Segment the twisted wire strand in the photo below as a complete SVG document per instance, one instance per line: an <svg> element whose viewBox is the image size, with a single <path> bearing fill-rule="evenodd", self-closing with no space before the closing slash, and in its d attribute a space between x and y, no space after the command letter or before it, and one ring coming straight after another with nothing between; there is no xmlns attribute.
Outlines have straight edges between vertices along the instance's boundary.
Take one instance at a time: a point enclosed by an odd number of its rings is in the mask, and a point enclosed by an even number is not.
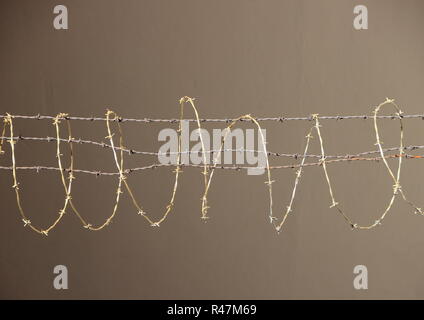
<svg viewBox="0 0 424 320"><path fill-rule="evenodd" d="M262 152L266 158L267 179L264 183L268 185L269 199L269 211L268 218L278 233L281 230L291 212L302 173L303 168L309 166L322 166L332 202L330 208L335 207L352 229L372 229L381 223L391 209L397 195L401 195L403 200L415 209L416 213L423 215L423 211L407 199L400 183L400 178L402 159L419 159L424 157L405 154L405 150L414 150L424 148L420 146L413 146L405 147L403 143L404 137L402 118L420 118L424 119L424 115L404 115L394 100L388 99L376 107L372 116L378 151L371 151L360 153L356 155L334 156L326 156L320 126L320 120L327 119L369 119L369 116L321 116L314 114L308 117L284 118L255 118L249 114L233 119L200 119L193 97L182 97L180 101L180 119L125 119L118 116L115 112L108 110L105 118L95 118L71 117L67 114L61 113L54 117L50 116L18 116L7 114L3 116L4 122L3 130L0 139L0 154L4 154L3 147L4 141L10 142L12 161L12 167L0 167L0 169L11 170L18 208L25 226L29 225L31 229L40 234L47 236L49 231L55 228L65 213L69 204L82 223L84 228L94 231L100 230L107 226L116 215L122 191L123 183L139 213L153 226L158 227L167 217L173 208L178 186L179 175L182 167L203 167L204 185L201 207L201 219L208 219L208 195L215 169L232 169L237 170L253 168L240 166L218 166L225 140L235 124L244 121L253 123L258 129L263 146L263 150L245 150L243 151ZM382 160L393 182L393 192L388 205L381 216L374 223L363 226L356 224L341 208L335 197L327 167L328 163L360 160L369 161L377 161ZM143 167L128 169L124 169L124 153L160 155L160 153L149 153L125 148L121 123L126 121L131 122L179 122L178 139L177 163L168 165L154 164ZM62 184L65 192L65 199L64 204L58 216L50 226L44 229L35 227L27 217L22 207L16 172L18 170L55 170L60 171ZM72 185L76 172L99 175L119 176L114 207L111 214L104 223L96 227L87 222L75 207L71 197ZM52 119L56 130L56 155L58 163L58 168L42 166L16 167L15 144L20 140L52 141L52 138L28 137L14 136L13 118L34 119ZM171 198L162 217L156 221L150 218L137 201L125 175L133 172L169 166L175 168L175 178ZM282 122L286 120L304 120L313 121L313 125L307 134L305 148L303 154L282 154L269 152L266 147L266 142L259 121L276 120ZM115 164L118 172L106 172L75 169L73 143L86 143L108 147L112 150ZM184 106L188 103L192 108L196 117L187 121L196 121L202 148L203 165L181 164L182 148L181 131L184 113ZM294 182L289 203L280 219L273 215L273 199L271 169L281 169L284 168L298 168ZM72 138L70 120L76 120L105 121L108 135L109 144ZM212 165L207 165L206 154L211 151L206 151L202 135L201 122L228 122L219 148ZM377 119L398 119L400 123L400 143L398 148L391 148L383 149L378 126ZM292 165L270 166L269 159L270 155L292 157L301 160L299 164ZM62 166L60 142L68 142L70 149L70 166L67 170ZM312 131L317 132L321 155L311 155L307 153L312 138ZM381 108L387 105L392 105L396 111L396 115L384 116L378 114ZM68 130L68 140L60 138L60 122L66 119ZM111 121L116 122L119 133L119 146L115 146L111 126ZM398 164L396 174L390 167L386 159L398 158ZM319 162L305 163L306 158L319 158ZM377 153L379 157L365 158L363 156ZM10 137L5 137L6 127L9 127ZM389 151L397 151L396 155L385 155ZM70 174L66 183L65 172ZM235 148L230 151L240 151Z"/></svg>
<svg viewBox="0 0 424 320"><path fill-rule="evenodd" d="M153 163L153 164L140 167L128 168L123 170L124 174L130 174L140 172L147 170L153 170L159 168L176 167L176 164L169 164ZM323 162L319 161L317 162L310 162L302 164L279 165L273 166L269 166L270 170L283 169L293 169L305 167L310 167L321 166ZM333 163L339 163L357 161L366 161L377 162L381 160L381 157L354 158L348 157L350 158L343 158L331 160L326 160L326 164ZM43 166L17 166L15 170L22 170L35 171L38 173L43 170L54 171L60 171L59 167ZM119 172L113 172L97 171L81 169L73 169L73 172L93 175L98 176L112 176L119 175ZM252 169L252 166L242 166L228 165L226 166L220 165L215 167L215 169L230 170L236 171ZM424 159L424 155L412 155L404 153L402 156L406 159ZM189 164L185 164L181 163L181 168L187 167L188 168L199 168L203 169L205 165ZM385 159L396 159L401 155L397 154L392 155L385 155ZM13 166L0 166L0 170L12 170ZM257 169L266 169L266 167L254 167ZM64 168L64 172L69 172L69 169ZM208 169L211 169L212 165L208 165Z"/></svg>
<svg viewBox="0 0 424 320"><path fill-rule="evenodd" d="M124 147L114 146L114 149L118 151L122 150L125 153L132 155L164 156L183 154L197 154L199 151L188 150L184 151L173 151L161 152L141 151ZM53 137L36 137L20 136L20 135L12 138L7 136L0 136L0 142L4 140L30 141L53 142L57 142L57 138ZM310 154L288 153L274 152L267 150L268 156L283 157L298 159L303 157L310 158L322 158L321 154ZM100 142L73 138L69 139L59 138L60 142L71 142L74 144L89 144L104 148L112 148L112 146L104 142ZM213 153L226 152L265 153L261 150L240 148L225 148L223 149L214 149L202 151L207 154ZM326 159L335 158L358 158L364 156L376 154L380 154L380 150L374 150L370 151L367 151L354 154L330 155L326 155ZM411 145L403 147L404 151L411 151L424 149L424 145ZM384 152L398 151L399 147L383 148ZM0 153L3 153L2 149L1 142L0 145Z"/></svg>
<svg viewBox="0 0 424 320"><path fill-rule="evenodd" d="M273 121L282 123L286 121L314 121L313 116L295 117L290 117L281 116L277 117L259 117L255 118L257 122L269 121ZM170 119L140 118L120 118L119 121L122 122L149 123L177 123L181 120L176 118ZM240 118L205 118L183 119L184 121L205 123L209 122L214 123L218 122L223 123L230 123L236 120L241 122L246 121L252 121L248 119L244 119L239 117ZM320 116L320 120L366 120L373 119L373 116L367 115L336 115L334 116ZM54 120L55 116L36 114L38 115L13 115L13 118L19 119L40 120ZM107 118L93 117L66 116L65 120L86 121L92 122L97 121L107 121ZM419 119L424 120L424 114L409 114L411 115L404 114L403 119ZM397 115L381 115L376 118L379 119L386 119L397 120ZM0 115L0 118L7 118L7 114L5 115Z"/></svg>

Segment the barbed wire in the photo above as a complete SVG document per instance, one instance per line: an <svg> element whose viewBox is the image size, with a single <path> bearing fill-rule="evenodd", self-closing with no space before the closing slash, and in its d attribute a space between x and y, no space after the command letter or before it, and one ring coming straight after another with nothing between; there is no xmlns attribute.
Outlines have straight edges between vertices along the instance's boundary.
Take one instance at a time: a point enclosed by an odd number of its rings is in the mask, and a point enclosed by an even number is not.
<svg viewBox="0 0 424 320"><path fill-rule="evenodd" d="M159 168L173 168L177 166L176 164L168 164L154 163L149 165L124 169L124 174L130 174L140 172L147 170L153 170ZM302 164L280 165L270 166L269 170L284 169L294 169L304 167L310 167L321 166L323 163L319 162L311 162ZM383 159L379 157L358 158L352 157L350 158L343 158L325 161L327 164L332 163L359 161L365 161L378 162ZM72 172L79 173L89 174L97 176L112 176L119 175L119 172L110 172L79 169L73 169ZM16 170L26 170L39 172L44 170L57 171L61 169L57 167L38 165L40 166L26 166L16 167ZM239 171L244 170L252 169L252 166L221 165L217 165L215 169ZM402 156L406 159L424 159L424 155L417 155L403 154ZM204 165L190 164L180 164L181 168L187 167L188 168L204 168ZM399 157L399 154L385 156L386 159L395 159ZM0 170L12 170L13 166L0 166ZM268 168L257 166L256 169L263 170ZM68 173L72 170L64 168L63 171ZM212 169L212 165L207 165L208 169ZM301 158L307 158L302 156Z"/></svg>
<svg viewBox="0 0 424 320"><path fill-rule="evenodd" d="M397 195L400 194L405 202L409 204L415 211L415 213L423 215L423 211L407 199L400 183L400 178L401 168L404 151L403 146L404 132L402 118L403 120L403 113L399 107L394 101L394 99L385 98L387 100L378 105L374 110L374 128L376 139L375 145L377 145L380 151L381 157L388 172L393 181L393 192L388 205L380 217L371 224L363 226L353 222L351 218L347 215L336 200L328 171L326 165L326 160L323 142L318 114L313 115L315 120L315 124L314 128L318 135L319 139L322 157L322 165L329 190L330 197L332 202L329 208L336 208L338 212L342 215L346 222L350 225L352 229L372 229L381 224L383 220L391 209ZM400 131L398 166L396 174L395 175L385 159L377 121L377 117L382 107L388 106L386 105L393 106L399 119Z"/></svg>
<svg viewBox="0 0 424 320"><path fill-rule="evenodd" d="M171 152L173 151L161 152L142 151L126 148L122 148L115 146L115 150L121 150L125 153L132 155L164 156L183 154L197 154L203 152L190 150L177 152L179 151ZM0 136L0 140L4 139L5 140L29 141L52 142L56 142L57 138L48 136L46 137L38 137L18 136L12 137ZM268 156L283 157L298 159L299 158L321 158L321 155L317 154L310 154L288 153L272 152L268 150L267 152ZM89 144L105 148L111 148L111 145L104 142L100 142L88 140L72 138L70 139L58 138L62 142L70 142L76 144ZM206 154L222 152L232 152L255 153L264 153L264 150L239 148L227 148L220 150L221 149L204 150ZM368 155L379 154L380 150L373 150L371 151L367 151L354 154L330 155L325 156L329 159L332 158L357 158ZM411 145L403 147L404 151L412 151L424 149L424 145ZM388 148L384 148L383 151L386 152L398 151L399 147L392 147Z"/></svg>
<svg viewBox="0 0 424 320"><path fill-rule="evenodd" d="M94 231L101 230L110 224L117 213L123 187L125 187L138 214L145 218L151 226L158 227L164 222L173 209L177 191L180 173L184 167L195 167L202 168L204 191L201 200L201 219L208 220L208 195L216 169L239 170L253 168L249 166L232 166L218 165L223 151L244 152L257 152L265 155L266 163L267 178L265 182L268 188L269 198L269 212L267 216L277 232L280 232L293 208L296 194L304 168L312 166L322 167L327 184L331 202L330 208L335 208L352 229L371 229L379 225L389 212L398 193L418 214L423 215L423 211L407 199L400 183L402 159L420 159L424 156L407 154L406 152L424 148L424 146L404 146L403 142L404 134L403 119L419 118L424 120L424 115L405 115L394 101L388 98L376 107L372 116L321 116L314 114L308 117L295 117L255 118L249 114L233 119L201 119L192 97L182 97L180 101L180 119L139 119L121 118L114 111L108 110L105 118L95 117L72 117L62 112L55 117L41 115L31 116L6 114L1 116L5 123L0 139L0 153L4 153L3 146L5 140L10 144L12 166L1 166L0 170L11 170L12 174L17 204L24 226L28 226L37 233L47 236L50 231L56 227L69 207L80 220L84 228ZM393 182L391 198L385 210L375 222L368 225L360 225L354 222L342 209L335 197L334 188L328 171L327 164L347 161L382 161ZM59 171L65 195L64 203L53 223L45 228L37 227L28 219L21 202L20 189L17 174L17 170L52 170ZM74 173L84 173L99 176L118 176L115 202L111 213L105 221L95 226L85 220L72 200L72 183L75 178ZM333 120L356 119L373 119L377 150L347 155L325 155L324 146L320 120ZM170 199L162 216L156 220L152 219L139 203L127 179L128 174L161 167L174 167L175 178ZM178 123L178 151L165 153L140 151L125 148L121 124L124 122L163 122ZM262 121L277 121L282 122L291 120L306 120L314 122L306 137L304 152L300 154L279 153L268 151L260 123ZM202 122L224 122L228 124L221 139L220 149L207 151L201 134L200 133L201 150L194 152L203 155L203 165L185 164L181 162L181 155L192 151L183 151L181 134L183 121L195 121L200 132ZM16 165L15 146L18 141L56 141L57 167L35 166L20 167ZM111 149L117 172L108 172L74 169L74 144L91 144ZM271 169L297 169L289 203L280 218L273 214L273 195ZM224 143L232 128L240 122L253 123L257 127L264 150L232 149L224 149ZM51 119L55 128L56 137L26 137L14 135L14 119ZM71 120L105 121L109 143L72 138ZM124 154L161 155L177 154L176 164L152 164L148 166L124 169ZM400 124L400 147L382 148L377 119L398 119ZM299 164L269 166L269 156L288 157L301 160ZM65 169L62 164L60 144L65 142L69 145L70 167ZM317 133L321 154L309 154L308 150L311 142L313 132ZM397 112L393 115L379 115L380 108L391 104ZM184 119L184 108L187 103L194 112L195 119ZM67 124L68 140L60 137L60 125L64 120ZM392 171L387 160L397 158L398 162L396 173ZM211 164L207 164L206 153L215 153ZM115 145L114 139L115 133L119 134L119 146ZM317 162L306 162L306 158L318 158ZM117 128L116 132L112 132L111 123L115 123ZM386 155L392 151L396 151L395 155ZM9 136L5 135L7 126L9 130ZM364 157L377 154L377 157Z"/></svg>
<svg viewBox="0 0 424 320"><path fill-rule="evenodd" d="M146 118L126 118L118 117L115 121L123 122L154 123L177 123L181 120L174 118L168 119ZM258 117L254 119L259 122L268 121L284 122L287 121L314 121L313 116L293 117L280 116L278 117ZM206 118L192 119L182 119L183 121L194 122L198 121L201 123L212 122L230 123L235 120L239 122L254 122L250 119L238 118ZM334 116L320 116L320 120L356 120L360 119L365 120L372 120L374 116L366 115L336 115ZM43 120L54 120L56 116L36 114L38 115L13 115L13 118L18 119ZM85 117L71 116L67 115L64 119L66 120L87 121L107 121L107 118L97 117ZM406 114L401 117L407 119L419 119L424 120L424 114ZM376 118L379 119L387 119L396 120L398 115L381 115ZM0 118L7 118L7 115L0 115Z"/></svg>

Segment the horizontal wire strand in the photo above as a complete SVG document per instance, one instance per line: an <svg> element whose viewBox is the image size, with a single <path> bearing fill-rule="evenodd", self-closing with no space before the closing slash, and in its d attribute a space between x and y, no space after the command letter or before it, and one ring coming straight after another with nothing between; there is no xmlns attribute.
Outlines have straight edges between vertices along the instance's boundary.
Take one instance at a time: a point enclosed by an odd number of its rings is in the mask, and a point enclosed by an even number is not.
<svg viewBox="0 0 424 320"><path fill-rule="evenodd" d="M151 170L159 168L173 168L178 166L175 164L167 164L155 163L150 165L140 167L128 168L123 170L124 174L129 174L146 170ZM270 170L283 169L293 169L305 167L310 167L321 166L322 162L310 162L310 163L286 165L269 166ZM352 158L328 160L326 163L352 162L353 161L370 161L377 162L383 159L380 157L371 157L367 158ZM73 169L72 172L89 174L99 176L112 176L119 175L119 172L109 172L89 170L79 169ZM59 167L45 166L20 166L15 169L20 170L40 171L47 170L59 171ZM267 167L237 166L224 166L218 165L214 168L225 170L236 170L234 171L246 170L254 168L259 169L266 169ZM403 154L404 159L424 159L424 155L415 155ZM204 168L204 165L188 164L179 164L181 168L185 167L190 168ZM394 159L400 156L396 154L394 155L386 155L385 158L390 159ZM12 170L12 166L0 166L0 170ZM70 172L70 169L62 169L66 172ZM208 168L212 168L212 165L207 165Z"/></svg>
<svg viewBox="0 0 424 320"><path fill-rule="evenodd" d="M122 122L155 123L177 123L181 120L176 118L170 119L140 118L126 118L118 117L116 121ZM371 120L375 117L371 115L332 115L328 116L319 116L320 120ZM311 121L315 120L311 116L295 117L286 117L283 116L279 117L259 117L255 118L257 122L270 121L282 122L287 121ZM234 118L199 118L199 123L212 122L217 122L230 123L235 120L241 122L252 122L252 119ZM16 119L48 120L54 120L55 116L45 115L10 115ZM107 118L97 117L66 116L64 120L89 121L107 121ZM424 120L424 114L404 114L401 118L408 119L419 119ZM388 119L395 120L399 118L395 115L379 115L376 119ZM193 122L197 122L197 119L181 119L184 121ZM0 119L8 117L6 115L0 115Z"/></svg>
<svg viewBox="0 0 424 320"><path fill-rule="evenodd" d="M176 152L158 152L142 151L126 148L122 148L122 151L128 154L133 155L163 156L183 154L195 154L202 153L202 151L192 151L192 150ZM50 137L36 137L18 136L12 137L0 136L0 140L34 141L47 142L56 142L58 138ZM293 154L286 153L272 152L268 150L267 151L268 156L283 157L298 159L299 158L321 158L322 156L318 154L307 154L291 153ZM110 144L95 141L73 138L69 139L59 138L60 142L71 142L77 144L89 144L105 148L112 148ZM368 155L379 154L380 150L374 150L370 151L367 151L354 154L330 155L326 155L326 158L356 158ZM204 153L233 152L265 153L262 150L238 148L230 149L219 149L205 150ZM411 151L424 149L424 145L411 145L403 147L403 151ZM399 151L399 147L391 147L389 148L383 148L383 152ZM114 150L121 150L120 146L114 146Z"/></svg>

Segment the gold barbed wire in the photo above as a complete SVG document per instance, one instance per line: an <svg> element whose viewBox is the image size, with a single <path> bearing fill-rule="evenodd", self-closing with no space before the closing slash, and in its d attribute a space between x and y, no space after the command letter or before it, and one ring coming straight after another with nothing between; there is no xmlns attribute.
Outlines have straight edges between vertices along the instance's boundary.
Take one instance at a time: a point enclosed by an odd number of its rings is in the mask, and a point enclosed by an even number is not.
<svg viewBox="0 0 424 320"><path fill-rule="evenodd" d="M263 147L263 153L265 154L266 160L267 181L264 182L268 185L269 199L269 217L271 224L277 219L273 215L273 208L272 185L271 174L266 143L260 124L249 114L248 114L233 120L224 130L224 134L221 138L221 143L220 148L217 154L213 160L213 164L209 173L205 166L205 176L209 176L205 188L204 193L202 197L202 219L207 219L208 217L206 215L208 209L210 208L207 204L207 198L211 183L217 164L220 159L222 150L226 139L232 128L238 121L242 120L249 120L253 122L257 128L260 136Z"/></svg>
<svg viewBox="0 0 424 320"><path fill-rule="evenodd" d="M336 200L331 182L326 165L326 159L321 131L318 114L313 115L315 122L315 129L318 134L322 157L321 161L328 187L332 203L331 203L330 208L336 208L338 212L342 215L346 222L350 225L352 229L372 229L381 224L383 220L391 209L397 195L400 193L404 201L414 208L416 214L423 215L422 209L416 206L406 198L405 194L400 184L400 177L402 162L404 151L403 142L404 136L403 121L402 123L403 113L399 107L394 101L394 99L387 98L384 102L375 107L373 114L374 122L374 128L376 139L376 144L380 152L381 158L389 174L393 181L393 192L388 205L379 218L375 222L365 226L354 223L350 217L342 210L339 204ZM387 161L382 147L382 143L377 122L379 112L381 108L390 105L395 108L397 117L398 117L400 126L400 135L399 150L398 165L396 174L394 174Z"/></svg>
<svg viewBox="0 0 424 320"><path fill-rule="evenodd" d="M29 226L34 231L40 234L47 236L50 231L55 228L64 215L67 207L71 198L71 192L72 180L71 178L67 186L63 173L63 169L61 161L60 144L60 130L59 125L65 114L61 113L55 117L53 123L56 129L57 143L56 156L58 160L59 168L61 173L62 181L65 191L65 202L57 217L49 227L45 228L36 227L26 215L21 203L21 198L19 184L16 172L16 167L15 148L16 140L11 139L7 141L10 143L12 160L12 167L13 185L12 187L15 191L16 199L21 218L24 223L24 226ZM10 134L12 138L14 136L14 129L12 117L9 113L5 119L4 117L4 123L3 136L8 125ZM73 164L73 158L71 155L70 174L72 174ZM70 126L68 126L68 131L70 134ZM3 145L3 141L2 139L1 145Z"/></svg>
<svg viewBox="0 0 424 320"><path fill-rule="evenodd" d="M196 117L202 149L204 166L204 172L203 170L205 186L207 182L207 165L204 141L201 134L201 127L199 119L198 111L194 103L194 99L186 96L179 99L180 109L180 117L179 126L177 131L178 135L178 148L176 169L174 170L175 174L175 178L170 201L167 205L164 213L161 218L156 221L153 220L139 204L135 197L133 192L127 180L124 180L125 186L138 213L147 220L150 225L155 227L159 227L161 223L165 220L174 207L175 198L178 186L179 174L182 172L181 167L181 160L182 142L181 135L185 104L189 103ZM122 172L123 168L116 160L116 151L111 143L116 165L119 171ZM110 126L109 119L105 122L109 131ZM120 121L118 121L118 126L122 137L122 129L120 125ZM121 140L120 149L122 150L126 148L123 145L123 141Z"/></svg>
<svg viewBox="0 0 424 320"><path fill-rule="evenodd" d="M116 191L116 195L114 204L112 212L110 216L102 223L97 226L87 222L82 216L79 211L74 204L72 200L70 201L71 207L74 213L75 213L82 223L84 228L93 231L97 231L101 230L110 224L115 216L116 215L120 199L122 193L122 183L126 178L122 170L124 163L123 151L121 148L119 155L119 160L118 155L114 151L114 159L116 163L118 163L119 172L118 173L118 185ZM114 140L113 139L114 133L112 133L111 128L109 124L109 120L112 115L117 120L117 116L112 110L107 110L106 115L108 125L107 130L108 135L104 138L109 139L111 147L115 150ZM119 127L119 137L120 145L122 145L123 137L121 131ZM70 175L76 171L70 170ZM63 178L63 170L61 170L62 180Z"/></svg>
<svg viewBox="0 0 424 320"><path fill-rule="evenodd" d="M4 124L0 140L0 154L4 154L3 145L6 140L11 146L12 167L1 166L0 169L12 171L16 200L20 214L25 226L29 225L31 229L40 234L47 236L49 232L57 226L69 206L79 219L85 229L96 231L101 230L111 223L117 212L123 183L139 215L146 219L151 226L159 227L173 209L178 186L179 176L183 167L194 167L201 168L204 179L204 191L201 200L201 219L208 220L208 195L215 169L225 169L240 170L253 168L245 166L231 166L217 165L223 151L256 152L265 154L266 160L266 166L260 169L267 169L267 179L264 183L268 186L269 200L269 211L268 218L278 233L280 232L293 208L294 201L304 167L315 166L322 167L329 191L331 202L330 208L336 208L352 229L372 229L381 223L391 209L397 195L401 195L403 200L415 209L415 213L423 215L423 211L406 198L404 191L400 184L400 178L402 159L420 159L424 156L410 155L404 151L424 148L424 146L404 146L404 129L402 119L409 118L420 118L424 120L424 115L404 115L394 100L388 98L374 109L373 116L321 116L314 114L308 117L279 118L255 118L249 114L233 119L201 119L192 98L185 96L179 100L180 108L180 119L125 119L118 116L114 111L108 110L105 118L97 118L71 117L67 114L61 113L54 117L50 116L23 116L7 114L3 116ZM343 211L336 199L327 166L330 163L350 161L379 161L382 160L393 182L393 190L389 203L383 213L374 223L363 226L357 224ZM177 164L154 164L143 167L124 169L124 153L132 154L161 155L162 153L138 151L124 147L124 138L121 123L126 121L131 122L164 122L179 123L178 130L178 151L163 153L167 155L177 154ZM65 199L64 204L58 216L50 226L44 229L36 226L29 220L22 207L16 170L55 170L60 172L61 180L65 193ZM84 173L99 176L118 176L118 182L115 201L111 215L101 224L94 226L85 220L75 206L71 195L72 187L72 182L75 178L74 173ZM359 153L355 155L325 155L320 119L369 119L373 119L378 150ZM175 175L171 197L162 216L157 220L152 219L144 210L137 200L127 180L127 174L160 167L177 167L174 171ZM290 154L271 152L267 150L265 139L259 121L275 120L281 122L288 120L308 120L314 123L306 136L305 148L303 154ZM56 142L56 156L59 167L36 166L20 167L16 166L15 144L22 140ZM85 143L110 148L113 154L115 164L118 172L108 172L74 169L74 143ZM288 205L280 218L273 215L273 197L271 169L297 168L293 187ZM240 122L251 122L257 127L264 150L227 149L223 148L225 140L233 127ZM182 150L181 130L183 121L195 121L199 130L203 159L203 165L185 164L181 163L181 155L188 152ZM52 119L56 132L56 137L30 137L14 136L13 118L32 119ZM105 121L108 135L109 144L73 138L71 129L70 120L76 120ZM400 123L400 147L383 149L378 126L377 119L398 119ZM221 139L221 144L219 150L206 150L201 132L201 122L224 122L228 124ZM299 164L270 166L269 161L269 156L290 157L301 160ZM66 169L62 166L60 142L68 142L70 150L70 166ZM317 134L320 147L320 155L307 154L314 130ZM396 111L395 115L385 116L379 115L380 109L387 105L392 105ZM116 122L119 134L119 146L115 146L110 122ZM184 105L189 103L194 113L196 119L184 119ZM68 139L60 138L60 122L67 121ZM398 158L398 167L396 173L392 171L387 160ZM211 166L207 163L206 156L208 152L216 153ZM319 158L318 162L305 162L306 158ZM390 151L397 151L395 155L386 155ZM378 153L379 157L363 157ZM11 135L5 136L7 126ZM65 172L69 174L68 178L65 177Z"/></svg>

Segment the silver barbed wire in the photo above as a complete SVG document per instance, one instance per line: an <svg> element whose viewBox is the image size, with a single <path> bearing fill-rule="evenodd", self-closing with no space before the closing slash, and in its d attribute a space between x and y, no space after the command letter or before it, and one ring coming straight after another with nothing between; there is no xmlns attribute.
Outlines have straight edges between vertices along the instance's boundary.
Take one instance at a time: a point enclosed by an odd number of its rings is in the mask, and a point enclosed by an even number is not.
<svg viewBox="0 0 424 320"><path fill-rule="evenodd" d="M124 118L120 117L116 120L120 122L157 123L177 123L181 120L176 118L168 119L146 118ZM292 117L281 116L279 117L259 117L255 118L258 122L269 121L283 122L288 121L312 121L314 120L312 116ZM336 115L332 116L320 116L320 120L372 120L374 116L366 115ZM239 122L253 122L249 119L235 118L199 118L199 123L212 122L230 123L235 120ZM49 120L54 120L56 116L36 114L38 115L12 115L13 118L18 119ZM107 118L97 117L66 116L64 120L89 121L107 121ZM424 120L424 114L406 114L402 116L405 119L419 119ZM397 115L379 115L376 119L386 119L397 120ZM193 122L197 122L197 119L181 119L184 121ZM8 117L5 115L0 115L0 119Z"/></svg>
<svg viewBox="0 0 424 320"><path fill-rule="evenodd" d="M122 151L130 155L166 156L170 155L187 154L198 154L203 152L201 151L194 151L190 150L177 152L179 151L158 152L142 151L126 148L122 148ZM12 137L0 136L0 140L4 139L5 140L29 141L50 142L56 142L58 138L50 137L38 137L18 136ZM318 154L307 154L272 152L268 150L267 152L268 156L283 157L298 159L299 158L321 158L322 156ZM68 139L60 138L60 142L71 142L75 144L89 144L104 148L112 148L111 145L104 142L100 142L74 138ZM206 153L231 152L258 153L264 153L264 150L239 148L226 148L224 149L213 149L203 151ZM380 150L373 150L371 151L367 151L354 154L326 155L327 158L355 158L368 155L379 154ZM424 149L424 145L411 145L403 147L403 151L412 151ZM391 147L389 148L383 148L383 152L399 151L399 147ZM117 146L113 146L115 150L119 151L121 148Z"/></svg>

